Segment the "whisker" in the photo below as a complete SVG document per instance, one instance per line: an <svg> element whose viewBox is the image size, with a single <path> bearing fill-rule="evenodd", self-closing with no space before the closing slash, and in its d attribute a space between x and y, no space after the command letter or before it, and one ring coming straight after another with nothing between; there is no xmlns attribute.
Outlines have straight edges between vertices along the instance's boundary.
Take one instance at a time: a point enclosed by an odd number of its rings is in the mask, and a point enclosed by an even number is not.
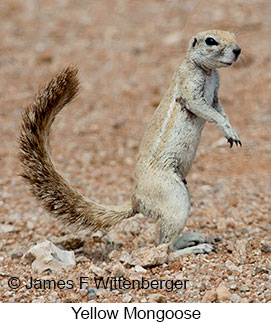
<svg viewBox="0 0 271 323"><path fill-rule="evenodd" d="M250 79L252 79L252 77L246 64L243 58L241 57L240 56L240 60L242 63Z"/></svg>

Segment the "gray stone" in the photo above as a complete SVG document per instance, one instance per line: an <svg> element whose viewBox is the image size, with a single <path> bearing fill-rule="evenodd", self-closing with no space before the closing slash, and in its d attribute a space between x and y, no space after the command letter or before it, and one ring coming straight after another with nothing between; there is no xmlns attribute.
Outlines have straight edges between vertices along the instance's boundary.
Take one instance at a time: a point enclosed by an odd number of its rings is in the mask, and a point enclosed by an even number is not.
<svg viewBox="0 0 271 323"><path fill-rule="evenodd" d="M87 298L88 300L92 300L96 298L97 296L96 292L94 288L89 288L88 291Z"/></svg>
<svg viewBox="0 0 271 323"><path fill-rule="evenodd" d="M51 242L47 240L41 243L40 243L33 247L25 254L24 259L31 263L32 261L32 268L34 272L41 273L46 271L53 272L58 272L63 269L67 270L72 269L75 265L75 257L73 251L68 251L60 249Z"/></svg>

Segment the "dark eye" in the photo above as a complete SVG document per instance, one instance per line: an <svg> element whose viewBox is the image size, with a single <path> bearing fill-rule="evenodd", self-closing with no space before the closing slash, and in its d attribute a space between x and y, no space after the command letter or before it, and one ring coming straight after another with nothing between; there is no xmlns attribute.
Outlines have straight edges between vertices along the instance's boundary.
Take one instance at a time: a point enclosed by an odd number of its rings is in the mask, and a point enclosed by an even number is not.
<svg viewBox="0 0 271 323"><path fill-rule="evenodd" d="M207 39L206 37L205 43L210 46L218 45L218 42L214 39L210 37L208 37Z"/></svg>

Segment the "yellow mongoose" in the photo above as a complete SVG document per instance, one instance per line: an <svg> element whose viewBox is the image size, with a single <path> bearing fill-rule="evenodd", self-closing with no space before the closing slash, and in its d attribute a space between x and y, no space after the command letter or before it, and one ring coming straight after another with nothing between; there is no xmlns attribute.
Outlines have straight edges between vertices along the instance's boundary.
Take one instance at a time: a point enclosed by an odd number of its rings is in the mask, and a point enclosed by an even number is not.
<svg viewBox="0 0 271 323"><path fill-rule="evenodd" d="M50 128L56 116L60 111L76 94L78 90L77 69L72 67L67 68L54 78L50 82L36 97L35 102L28 106L23 114L23 119L20 138L20 159L23 165L23 177L29 182L32 192L49 212L54 214L66 223L89 228L93 230L109 228L123 219L130 217L137 213L141 213L147 216L158 218L161 224L160 243L172 243L175 250L190 247L189 252L197 253L209 252L214 249L197 233L187 233L179 237L185 226L190 208L190 202L189 193L185 179L193 163L203 127L206 121L215 123L227 139L231 146L235 143L241 146L241 142L232 127L219 101L218 93L219 85L219 75L217 68L229 66L238 59L241 50L233 33L217 30L212 30L199 33L191 39L186 56L181 66L177 70L170 86L155 113L141 143L137 160L135 174L135 189L129 204L120 206L105 206L87 199L71 187L56 170L50 158L49 139Z"/></svg>

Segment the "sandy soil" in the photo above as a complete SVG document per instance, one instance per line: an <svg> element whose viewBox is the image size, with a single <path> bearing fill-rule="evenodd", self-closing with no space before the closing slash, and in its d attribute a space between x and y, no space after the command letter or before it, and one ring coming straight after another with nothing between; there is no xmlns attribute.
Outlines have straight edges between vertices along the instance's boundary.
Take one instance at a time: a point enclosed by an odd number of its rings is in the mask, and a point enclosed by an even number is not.
<svg viewBox="0 0 271 323"><path fill-rule="evenodd" d="M92 1L52 0L0 1L0 133L1 139L0 162L0 224L10 224L14 232L0 233L0 301L5 302L148 302L152 301L175 302L271 302L271 205L271 159L270 130L271 118L270 95L271 62L270 41L270 3L266 0L233 1L219 0L215 1L109 0ZM170 292L149 290L101 292L92 301L87 290L26 290L22 287L15 291L8 289L7 281L10 276L16 276L26 282L29 278L76 279L81 276L95 276L90 268L93 263L110 275L119 253L157 242L157 226L154 221L138 216L112 230L118 240L125 240L122 244L109 244L106 234L77 233L83 237L83 245L75 251L77 263L75 268L55 274L39 275L33 272L22 256L32 246L45 239L52 240L73 232L41 209L18 175L19 168L17 138L22 108L30 102L40 85L69 63L80 68L81 91L77 99L59 115L53 127L52 142L53 157L59 171L84 194L105 204L119 204L129 199L133 185L133 173L138 147L145 128L169 84L174 71L182 60L188 41L195 32L215 28L236 31L242 50L242 59L233 67L221 70L221 100L230 119L240 136L244 148L229 148L219 132L213 125L207 125L204 131L195 163L188 178L193 208L185 231L199 231L216 246L217 253L182 257L171 263L147 269L147 273L136 273L133 267L125 265L124 272L125 277L144 277L148 279L175 279L181 277L190 280L187 290Z"/></svg>

